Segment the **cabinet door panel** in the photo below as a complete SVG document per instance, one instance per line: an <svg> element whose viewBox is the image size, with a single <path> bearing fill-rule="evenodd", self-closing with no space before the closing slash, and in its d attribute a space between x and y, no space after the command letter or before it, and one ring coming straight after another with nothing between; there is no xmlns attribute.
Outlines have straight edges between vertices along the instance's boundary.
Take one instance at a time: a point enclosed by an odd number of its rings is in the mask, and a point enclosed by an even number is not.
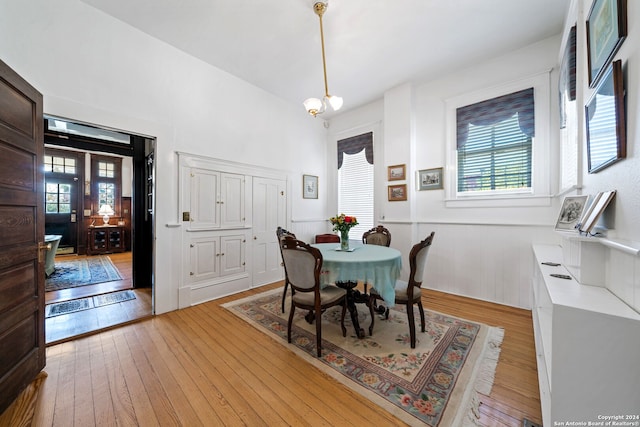
<svg viewBox="0 0 640 427"><path fill-rule="evenodd" d="M245 177L242 175L222 173L220 177L221 182L220 189L220 220L222 227L234 227L244 225L245 217L244 209L245 191Z"/></svg>
<svg viewBox="0 0 640 427"><path fill-rule="evenodd" d="M220 204L218 199L219 183L220 178L219 173L203 169L192 168L191 173L190 204L190 228L195 229L203 229L220 227L219 208Z"/></svg>
<svg viewBox="0 0 640 427"><path fill-rule="evenodd" d="M244 251L246 239L245 239L244 235L235 235L231 236L222 236L220 239L221 250L220 263L221 261L220 270L220 275L223 276L243 272L245 269L245 255Z"/></svg>
<svg viewBox="0 0 640 427"><path fill-rule="evenodd" d="M219 237L203 237L192 239L190 246L190 277L192 281L197 281L209 279L219 275Z"/></svg>

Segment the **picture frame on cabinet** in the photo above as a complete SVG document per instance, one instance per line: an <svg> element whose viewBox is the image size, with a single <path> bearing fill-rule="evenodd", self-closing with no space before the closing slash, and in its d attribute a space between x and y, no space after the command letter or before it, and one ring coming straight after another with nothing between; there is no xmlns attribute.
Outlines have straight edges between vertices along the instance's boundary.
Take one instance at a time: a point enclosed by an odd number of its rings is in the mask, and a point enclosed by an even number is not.
<svg viewBox="0 0 640 427"><path fill-rule="evenodd" d="M303 199L318 199L318 176L308 175L303 175Z"/></svg>
<svg viewBox="0 0 640 427"><path fill-rule="evenodd" d="M590 87L595 87L602 76L606 67L611 61L615 54L622 44L627 34L627 21L626 0L594 0L586 22L587 44L587 51L589 82Z"/></svg>
<svg viewBox="0 0 640 427"><path fill-rule="evenodd" d="M400 165L388 166L388 181L405 180L406 178L406 166L407 165L404 164Z"/></svg>
<svg viewBox="0 0 640 427"><path fill-rule="evenodd" d="M595 173L626 157L626 132L623 73L621 61L617 60L610 65L585 107L585 113L588 167L588 173Z"/></svg>
<svg viewBox="0 0 640 427"><path fill-rule="evenodd" d="M417 171L417 187L418 191L430 190L443 189L443 169L441 166L440 168L436 168L421 170Z"/></svg>
<svg viewBox="0 0 640 427"><path fill-rule="evenodd" d="M388 201L407 201L407 184L402 184L400 185L388 185Z"/></svg>
<svg viewBox="0 0 640 427"><path fill-rule="evenodd" d="M563 201L559 213L555 228L555 230L562 231L569 231L576 232L582 218L588 199L588 195L583 195L579 196L566 196Z"/></svg>

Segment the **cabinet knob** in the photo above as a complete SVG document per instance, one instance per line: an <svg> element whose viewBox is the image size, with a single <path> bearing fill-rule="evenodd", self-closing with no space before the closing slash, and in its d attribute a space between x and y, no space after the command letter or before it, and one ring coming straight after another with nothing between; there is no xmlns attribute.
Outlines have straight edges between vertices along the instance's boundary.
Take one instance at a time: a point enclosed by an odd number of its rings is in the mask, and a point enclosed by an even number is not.
<svg viewBox="0 0 640 427"><path fill-rule="evenodd" d="M256 240L257 240L257 236L254 236L253 239Z"/></svg>
<svg viewBox="0 0 640 427"><path fill-rule="evenodd" d="M190 272L190 276L193 276L195 274L192 272Z"/></svg>
<svg viewBox="0 0 640 427"><path fill-rule="evenodd" d="M223 256L226 254L222 253L219 255Z"/></svg>
<svg viewBox="0 0 640 427"><path fill-rule="evenodd" d="M192 248L195 246L192 244L190 244L190 247Z"/></svg>

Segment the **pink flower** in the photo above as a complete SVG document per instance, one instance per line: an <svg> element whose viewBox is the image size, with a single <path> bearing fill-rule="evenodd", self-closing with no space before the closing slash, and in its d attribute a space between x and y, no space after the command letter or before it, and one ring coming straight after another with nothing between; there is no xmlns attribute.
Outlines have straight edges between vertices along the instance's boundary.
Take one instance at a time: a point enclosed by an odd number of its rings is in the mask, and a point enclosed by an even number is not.
<svg viewBox="0 0 640 427"><path fill-rule="evenodd" d="M411 403L411 397L407 394L403 394L400 399L400 403L401 405L406 407L410 405Z"/></svg>

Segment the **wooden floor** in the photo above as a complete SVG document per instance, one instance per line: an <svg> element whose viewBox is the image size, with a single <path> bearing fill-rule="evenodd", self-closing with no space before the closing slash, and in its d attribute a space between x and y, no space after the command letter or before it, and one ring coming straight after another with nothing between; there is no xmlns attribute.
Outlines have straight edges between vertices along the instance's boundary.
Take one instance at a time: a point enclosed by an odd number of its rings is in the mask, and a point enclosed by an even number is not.
<svg viewBox="0 0 640 427"><path fill-rule="evenodd" d="M45 304L49 304L93 296L122 290L131 289L136 295L136 299L53 317L45 319L45 342L49 345L90 334L96 331L124 324L151 316L152 312L152 305L151 288L133 288L132 269L132 252L108 254L108 255L123 278L122 280L108 282L48 292L45 293ZM71 255L66 255L55 259L62 259L70 257L78 258L83 256Z"/></svg>
<svg viewBox="0 0 640 427"><path fill-rule="evenodd" d="M287 346L261 333L223 308L220 304L274 287L269 286L169 313L79 339L48 347L46 377L36 409L34 426L148 425L311 426L375 425L384 426L405 424L295 355ZM482 424L488 426L521 426L524 417L540 424L541 418L531 318L530 312L427 290L424 297L427 308L505 328L505 336L491 396L483 396L480 408Z"/></svg>

